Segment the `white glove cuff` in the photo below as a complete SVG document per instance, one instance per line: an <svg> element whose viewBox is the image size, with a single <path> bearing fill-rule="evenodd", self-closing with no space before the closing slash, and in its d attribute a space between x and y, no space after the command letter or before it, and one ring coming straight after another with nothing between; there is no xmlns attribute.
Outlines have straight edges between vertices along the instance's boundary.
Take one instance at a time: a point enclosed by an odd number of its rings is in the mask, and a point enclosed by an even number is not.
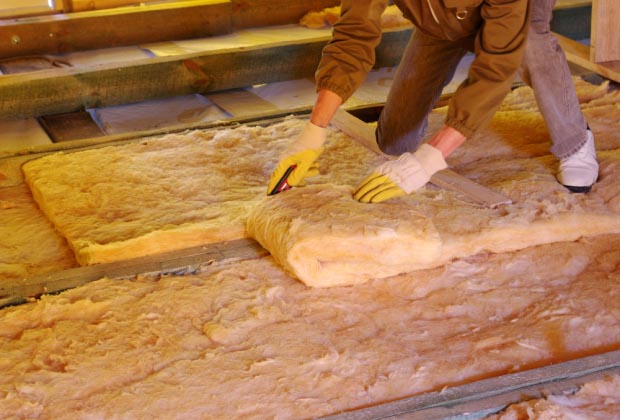
<svg viewBox="0 0 620 420"><path fill-rule="evenodd" d="M423 144L415 153L404 152L398 159L392 161L388 161L379 166L376 171L381 174L386 175L392 180L404 191L408 194L420 188L426 184L434 173L447 167L446 163L441 152L433 146Z"/></svg>
<svg viewBox="0 0 620 420"><path fill-rule="evenodd" d="M320 149L326 141L327 135L327 129L316 125L309 121L308 121L300 135L290 144L282 155L283 156L290 156L306 150L313 150Z"/></svg>
<svg viewBox="0 0 620 420"><path fill-rule="evenodd" d="M438 149L425 143L423 143L416 152L412 153L420 163L421 167L428 173L429 177L435 173L446 168L448 166L443 156L442 152Z"/></svg>

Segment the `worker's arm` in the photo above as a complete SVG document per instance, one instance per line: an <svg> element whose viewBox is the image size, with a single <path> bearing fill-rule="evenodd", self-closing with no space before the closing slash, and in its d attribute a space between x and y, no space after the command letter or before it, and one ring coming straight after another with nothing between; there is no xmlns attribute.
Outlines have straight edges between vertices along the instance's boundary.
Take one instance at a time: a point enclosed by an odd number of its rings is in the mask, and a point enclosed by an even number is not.
<svg viewBox="0 0 620 420"><path fill-rule="evenodd" d="M375 63L375 49L379 44L382 36L381 21L381 15L387 6L388 0L341 0L341 16L334 25L330 42L323 48L320 62L315 75L317 91L328 90L335 93L345 101L349 98L365 79Z"/></svg>
<svg viewBox="0 0 620 420"><path fill-rule="evenodd" d="M375 49L381 38L381 15L387 6L387 0L360 1L356 0L342 0L341 5L341 16L334 26L332 40L323 48L322 57L315 76L318 94L310 120L299 137L282 154L278 165L271 176L267 193L269 194L291 167L295 167L288 177L288 185L293 186L301 185L303 179L318 172L315 161L322 152L326 136L326 128L339 106L346 101L362 82L375 62Z"/></svg>
<svg viewBox="0 0 620 420"><path fill-rule="evenodd" d="M463 144L466 138L463 134L450 126L444 125L442 129L433 136L428 142L428 144L438 149L442 154L443 158L447 158L451 154L461 145Z"/></svg>
<svg viewBox="0 0 620 420"><path fill-rule="evenodd" d="M327 127L336 111L343 101L336 93L324 89L319 91L310 119L306 124L302 132L285 150L281 155L278 164L271 175L267 191L268 195L274 190L289 168L293 168L292 172L288 175L287 182L289 186L298 186L303 183L304 178L318 174L318 167L316 160L322 152L327 133Z"/></svg>
<svg viewBox="0 0 620 420"><path fill-rule="evenodd" d="M340 96L332 91L327 89L319 90L315 104L313 108L310 120L313 124L323 128L327 127L339 107L342 103L342 100Z"/></svg>

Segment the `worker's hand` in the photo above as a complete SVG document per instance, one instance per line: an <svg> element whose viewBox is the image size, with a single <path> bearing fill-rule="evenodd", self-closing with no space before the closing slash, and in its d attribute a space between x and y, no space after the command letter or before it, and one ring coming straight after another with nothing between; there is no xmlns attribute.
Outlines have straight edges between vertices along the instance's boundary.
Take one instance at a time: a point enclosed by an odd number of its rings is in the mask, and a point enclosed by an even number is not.
<svg viewBox="0 0 620 420"><path fill-rule="evenodd" d="M376 168L374 172L363 181L353 194L354 199L364 203L376 203L408 194L424 186L434 173L447 167L441 151L427 144L423 144L415 153L403 153L398 159L385 162Z"/></svg>
<svg viewBox="0 0 620 420"><path fill-rule="evenodd" d="M301 134L286 149L281 155L279 163L272 173L267 190L268 195L271 193L285 174L289 167L295 166L288 178L288 184L291 186L302 186L304 178L318 175L318 165L315 161L323 151L323 145L326 139L327 133L327 129L316 125L308 121Z"/></svg>

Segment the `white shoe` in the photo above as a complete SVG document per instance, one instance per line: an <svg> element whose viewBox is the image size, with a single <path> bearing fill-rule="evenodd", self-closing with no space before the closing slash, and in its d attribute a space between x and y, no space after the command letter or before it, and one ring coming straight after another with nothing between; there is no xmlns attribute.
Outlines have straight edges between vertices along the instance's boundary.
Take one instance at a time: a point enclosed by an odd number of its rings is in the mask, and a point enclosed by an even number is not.
<svg viewBox="0 0 620 420"><path fill-rule="evenodd" d="M593 135L588 128L587 133L588 137L586 143L575 153L567 158L561 159L557 178L560 183L573 192L582 193L589 192L592 186L597 180L599 167L597 159Z"/></svg>

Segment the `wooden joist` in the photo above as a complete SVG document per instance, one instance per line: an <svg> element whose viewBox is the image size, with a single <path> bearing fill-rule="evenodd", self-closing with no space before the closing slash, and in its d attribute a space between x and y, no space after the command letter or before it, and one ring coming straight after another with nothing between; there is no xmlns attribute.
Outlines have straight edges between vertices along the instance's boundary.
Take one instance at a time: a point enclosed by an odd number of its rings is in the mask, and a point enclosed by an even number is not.
<svg viewBox="0 0 620 420"><path fill-rule="evenodd" d="M587 382L603 378L607 375L620 373L620 351L616 350L568 361L478 381L387 403L325 417L321 420L358 420L381 419L404 420L431 420L450 419L454 420L479 419L500 411L510 404L537 398L574 391Z"/></svg>
<svg viewBox="0 0 620 420"><path fill-rule="evenodd" d="M234 12L232 18L236 29L270 25L277 25L296 22L309 11L317 11L327 7L337 6L340 0L306 0L302 1L292 0L231 0ZM137 0L64 0L67 5L65 12L73 12L99 10L111 8L161 2L157 0L149 0L145 1ZM189 0L195 2L201 0Z"/></svg>
<svg viewBox="0 0 620 420"><path fill-rule="evenodd" d="M3 7L0 10L0 19L20 17L31 16L38 16L55 13L62 11L62 1L51 2L54 4L45 4L41 2L35 6L30 3L23 4L22 2L13 1L13 7L7 7L6 2L2 2Z"/></svg>
<svg viewBox="0 0 620 420"><path fill-rule="evenodd" d="M620 40L615 29L616 22L620 16L620 3L616 0L592 0L591 5L590 46L581 44L569 38L556 33L569 61L586 69L597 73L616 82L620 82Z"/></svg>
<svg viewBox="0 0 620 420"><path fill-rule="evenodd" d="M300 2L296 0L187 0L171 2L153 2L124 7L36 17L0 20L0 58L5 58L41 54L54 54L184 39L198 38L231 33L239 29L259 26L297 23L309 10L317 10L338 4L338 0L315 0ZM90 0L75 4L79 11L96 5Z"/></svg>
<svg viewBox="0 0 620 420"><path fill-rule="evenodd" d="M269 44L252 47L139 60L132 62L76 68L46 70L22 74L0 76L0 118L20 118L78 111L93 107L102 107L187 94L213 92L259 84L313 77L320 58L322 49L329 37L323 36L316 39ZM384 33L383 39L377 50L377 67L396 66L412 30L397 30Z"/></svg>
<svg viewBox="0 0 620 420"><path fill-rule="evenodd" d="M580 43L560 35L556 34L561 46L565 53L568 61L578 65L586 69L601 75L602 76L620 83L620 60L611 62L597 63L591 60L590 55L590 48L586 45Z"/></svg>
<svg viewBox="0 0 620 420"><path fill-rule="evenodd" d="M206 130L216 128L233 127L243 124L258 125L263 126L277 123L292 116L308 116L311 111L311 106L302 106L297 108L284 110L277 113L270 111L264 114L254 114L222 120L218 120L207 122L199 121L191 123L182 123L158 128L85 138L73 138L67 142L68 133L72 128L65 130L61 128L55 127L55 133L49 133L58 137L65 136L57 143L52 142L25 147L20 150L0 150L0 172L9 179L0 179L0 188L14 185L23 182L23 175L21 171L21 165L29 160L36 159L52 153L83 150L93 148L120 145L141 140L147 137L160 136L172 133L179 133L191 130ZM71 113L62 115L53 116L53 119L74 118ZM50 129L41 117L41 123L46 131ZM88 130L96 128L91 126Z"/></svg>
<svg viewBox="0 0 620 420"><path fill-rule="evenodd" d="M176 39L203 37L229 33L232 31L231 20L232 6L229 0L201 0L139 6L116 9L0 21L0 58L6 58L26 55L49 54L131 45Z"/></svg>
<svg viewBox="0 0 620 420"><path fill-rule="evenodd" d="M246 260L263 257L269 253L251 239L241 239L196 247L117 262L92 265L41 275L15 282L3 282L0 286L0 308L11 305L24 303L29 299L45 294L54 293L80 286L105 277L117 279L132 278L140 274L151 274L156 275L189 273L194 272L217 261L233 258Z"/></svg>
<svg viewBox="0 0 620 420"><path fill-rule="evenodd" d="M174 2L117 0L65 0L63 14L23 18L0 20L0 58L6 58L37 54L54 54L85 50L212 36L246 28L297 23L308 12L338 5L339 0L308 0L301 2L297 0L187 0ZM585 27L584 14L590 19L591 2L587 0L571 0L557 3L555 9L557 13L553 20L554 30L569 36L576 34L584 38ZM57 0L56 6L64 3ZM577 10L577 16L570 10Z"/></svg>
<svg viewBox="0 0 620 420"><path fill-rule="evenodd" d="M143 3L155 2L152 0L141 1L139 0L61 0L65 5L65 12L73 12L93 10L97 10L127 6L139 5Z"/></svg>
<svg viewBox="0 0 620 420"><path fill-rule="evenodd" d="M310 11L319 11L325 8L335 6L340 4L340 0L305 0L301 1L297 0L232 0L233 9L233 13L232 17L234 30L247 28L298 23L305 14Z"/></svg>
<svg viewBox="0 0 620 420"><path fill-rule="evenodd" d="M591 45L590 54L590 60L596 63L611 62L620 62L620 37L615 27L620 17L620 2L617 0L593 0L592 5Z"/></svg>
<svg viewBox="0 0 620 420"><path fill-rule="evenodd" d="M296 41L228 51L198 53L81 68L43 70L26 74L7 75L0 77L0 94L4 98L0 109L0 119L18 118L81 111L86 108L103 107L195 93L207 93L279 81L313 77L322 47L329 39L328 35L308 41ZM227 15L235 21L232 26L242 27L275 22L265 20L277 16L277 23L290 22L308 9L318 9L333 4L334 0L315 0L303 3L303 10L298 8L300 3L292 0L267 1L263 0L196 0L158 5L160 13L179 13L178 19L166 14L166 24L189 31L193 23L209 32L209 27L199 18L197 23L189 16L199 11L209 14L211 20ZM48 53L55 49L74 48L67 37L75 36L74 30L42 27L26 37L10 29L13 24L16 31L40 25L48 19L50 24L65 25L61 21L66 20L69 25L75 15L89 16L87 12L69 16L40 18L29 23L14 21L0 22L0 55L14 55L19 48L37 48ZM411 33L411 29L386 31L377 52L377 67L391 67L397 65ZM133 16L146 27L152 24L146 19L148 10L155 11L155 5L101 11L98 18L107 19L106 27L112 29L123 16ZM88 36L113 41L114 37L102 36L93 26L79 31L78 42L89 43ZM128 26L131 36L140 36L140 26L133 22ZM14 45L8 40L14 36L21 40ZM158 27L157 32L165 33L165 25ZM230 25L213 31L229 31ZM57 31L64 39L58 43Z"/></svg>

